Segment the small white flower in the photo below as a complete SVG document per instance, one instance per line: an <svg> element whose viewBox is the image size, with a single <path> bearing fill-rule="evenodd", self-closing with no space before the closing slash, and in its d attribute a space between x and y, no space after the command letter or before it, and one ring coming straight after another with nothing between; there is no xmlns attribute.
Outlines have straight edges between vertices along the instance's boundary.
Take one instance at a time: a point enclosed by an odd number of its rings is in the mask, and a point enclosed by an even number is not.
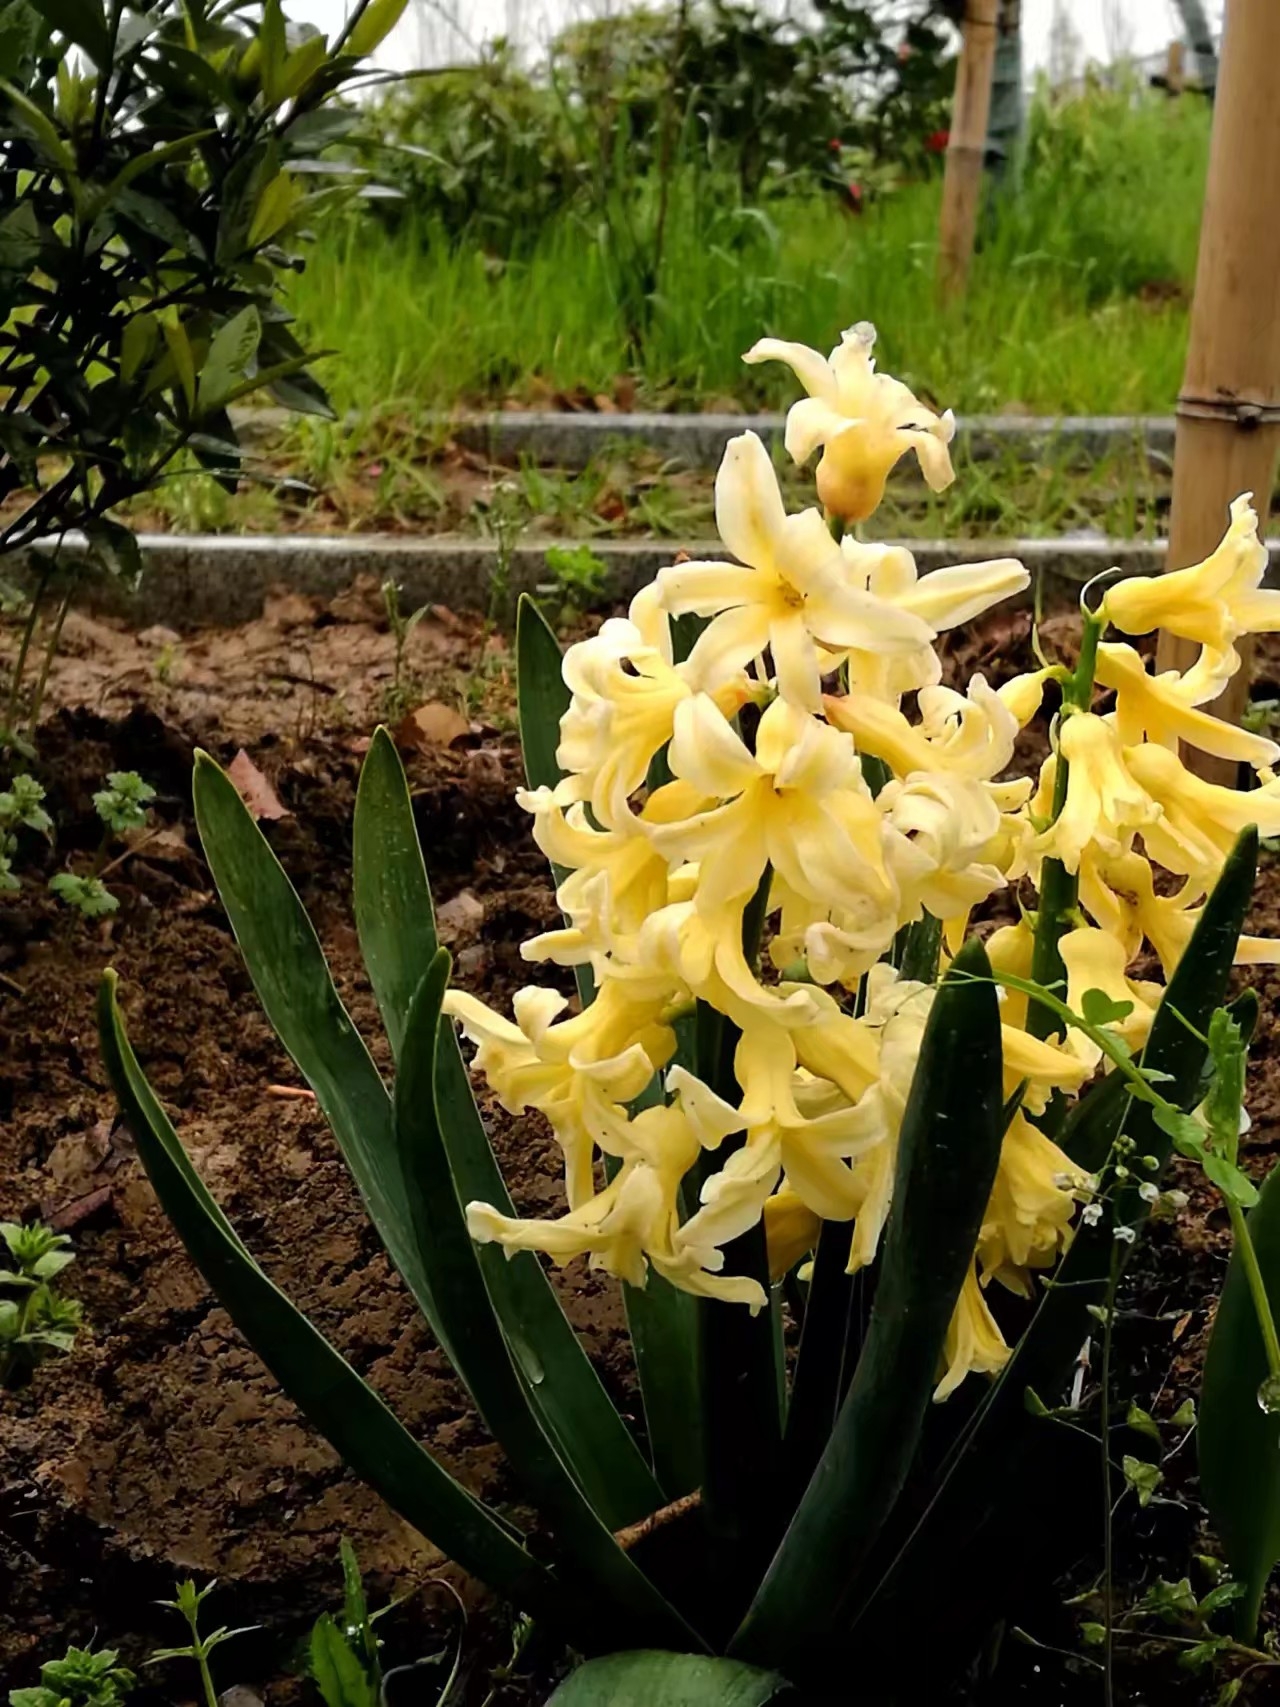
<svg viewBox="0 0 1280 1707"><path fill-rule="evenodd" d="M1145 1202L1152 1204L1158 1200L1160 1194L1156 1185L1151 1182L1144 1182L1138 1188L1138 1195Z"/></svg>
<svg viewBox="0 0 1280 1707"><path fill-rule="evenodd" d="M1136 1237L1135 1228L1128 1226L1116 1227L1113 1231L1113 1237L1116 1241L1128 1244L1133 1244Z"/></svg>
<svg viewBox="0 0 1280 1707"><path fill-rule="evenodd" d="M1101 1220L1103 1211L1101 1203L1091 1203L1084 1207L1081 1213L1081 1221L1088 1226L1096 1226Z"/></svg>
<svg viewBox="0 0 1280 1707"><path fill-rule="evenodd" d="M1189 1201L1188 1193L1180 1190L1170 1190L1164 1194L1164 1202L1170 1207L1176 1210L1180 1210L1186 1207Z"/></svg>

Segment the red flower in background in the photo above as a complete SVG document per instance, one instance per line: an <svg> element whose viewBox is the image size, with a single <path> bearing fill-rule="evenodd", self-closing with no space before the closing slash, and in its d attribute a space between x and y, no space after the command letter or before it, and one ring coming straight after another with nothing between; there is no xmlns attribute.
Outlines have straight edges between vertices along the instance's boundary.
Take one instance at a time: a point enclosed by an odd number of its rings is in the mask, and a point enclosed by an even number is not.
<svg viewBox="0 0 1280 1707"><path fill-rule="evenodd" d="M926 137L924 146L929 153L939 154L945 152L949 144L949 130L944 128L933 131Z"/></svg>

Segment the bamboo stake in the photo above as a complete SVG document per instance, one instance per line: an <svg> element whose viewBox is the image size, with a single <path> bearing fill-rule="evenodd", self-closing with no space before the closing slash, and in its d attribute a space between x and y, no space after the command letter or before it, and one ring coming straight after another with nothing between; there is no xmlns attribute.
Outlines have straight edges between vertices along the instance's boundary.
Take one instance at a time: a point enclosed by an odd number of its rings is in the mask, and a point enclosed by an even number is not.
<svg viewBox="0 0 1280 1707"><path fill-rule="evenodd" d="M1187 359L1178 406L1168 567L1183 567L1205 558L1223 536L1230 500L1251 490L1265 533L1280 444L1280 180L1280 104L1275 95L1275 68L1280 62L1280 7L1275 0L1227 0ZM1243 668L1213 709L1221 717L1237 723L1248 700L1250 649L1242 644ZM1162 635L1158 662L1160 669L1189 667L1198 649L1192 644ZM1197 773L1213 781L1235 781L1235 767L1191 751L1185 758Z"/></svg>
<svg viewBox="0 0 1280 1707"><path fill-rule="evenodd" d="M958 298L964 295L975 242L991 99L999 0L967 0L957 67L950 133L946 159L939 232L938 287L943 298Z"/></svg>

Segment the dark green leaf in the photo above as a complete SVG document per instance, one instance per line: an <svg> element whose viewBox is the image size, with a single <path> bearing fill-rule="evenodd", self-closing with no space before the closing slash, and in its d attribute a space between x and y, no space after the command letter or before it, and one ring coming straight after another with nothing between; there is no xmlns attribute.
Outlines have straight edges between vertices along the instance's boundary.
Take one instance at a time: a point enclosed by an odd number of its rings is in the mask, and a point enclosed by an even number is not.
<svg viewBox="0 0 1280 1707"><path fill-rule="evenodd" d="M696 1639L606 1528L565 1466L534 1411L529 1388L519 1380L487 1291L477 1248L470 1238L451 1173L435 1100L435 1064L441 1005L448 979L449 955L440 949L413 999L404 1034L396 1090L396 1129L413 1232L430 1274L441 1322L453 1360L519 1480L545 1512L588 1600L600 1601L596 1618L597 1646L643 1633L651 1640L693 1644ZM441 1040L447 1050L453 1044L447 1027Z"/></svg>
<svg viewBox="0 0 1280 1707"><path fill-rule="evenodd" d="M40 11L49 24L77 46L83 49L98 68L106 68L110 59L110 39L103 9L97 0L39 0Z"/></svg>
<svg viewBox="0 0 1280 1707"><path fill-rule="evenodd" d="M136 537L131 529L106 517L98 517L86 523L84 530L92 555L109 574L117 578L128 588L135 587L141 579L143 568L141 553Z"/></svg>
<svg viewBox="0 0 1280 1707"><path fill-rule="evenodd" d="M341 1630L328 1613L321 1615L313 1627L308 1645L308 1662L311 1677L327 1707L379 1707L379 1689Z"/></svg>
<svg viewBox="0 0 1280 1707"><path fill-rule="evenodd" d="M959 953L933 1002L902 1124L892 1204L871 1320L856 1372L825 1452L743 1626L732 1643L732 1652L788 1666L846 1618L855 1580L906 1479L938 1374L945 1338L963 1282L969 1272L1004 1137L1001 1036L998 1005L984 949L974 938Z"/></svg>
<svg viewBox="0 0 1280 1707"><path fill-rule="evenodd" d="M389 733L380 726L374 733L359 779L353 833L353 888L354 910L362 954L395 1057L399 1055L412 1000L438 949L432 901L403 768Z"/></svg>
<svg viewBox="0 0 1280 1707"><path fill-rule="evenodd" d="M573 1620L575 1610L565 1590L523 1548L509 1529L466 1492L412 1439L382 1401L259 1268L204 1187L132 1053L116 1005L114 972L105 974L97 1003L100 1041L112 1085L156 1194L200 1272L247 1340L290 1397L346 1463L415 1528L497 1592L551 1623Z"/></svg>
<svg viewBox="0 0 1280 1707"><path fill-rule="evenodd" d="M1280 1410L1263 1410L1258 1397L1270 1370L1241 1252L1235 1249L1230 1260L1206 1356L1197 1437L1201 1488L1214 1526L1222 1540L1232 1575L1246 1585L1238 1613L1240 1633L1252 1637L1268 1577L1280 1556ZM1280 1312L1280 1170L1273 1170L1246 1221L1273 1314Z"/></svg>
<svg viewBox="0 0 1280 1707"><path fill-rule="evenodd" d="M212 339L199 376L198 403L202 414L216 409L230 399L251 369L261 336L261 320L256 308L248 305L222 325Z"/></svg>
<svg viewBox="0 0 1280 1707"><path fill-rule="evenodd" d="M395 1137L391 1100L367 1049L334 988L319 941L297 895L233 784L205 753L197 753L193 787L196 816L206 857L256 990L272 1026L309 1085L334 1132L372 1218L392 1259L453 1360L447 1337L441 1332L429 1276L413 1235Z"/></svg>
<svg viewBox="0 0 1280 1707"><path fill-rule="evenodd" d="M479 1250L481 1266L508 1344L547 1427L599 1511L614 1529L635 1521L661 1505L661 1493L572 1330L540 1264L530 1252L508 1260L495 1244ZM436 949L431 897L403 769L390 737L381 729L373 738L358 791L355 830L355 908L361 948L394 1050L400 1052L415 990ZM442 1027L438 1046L436 1099L454 1187L461 1204L483 1199L509 1215L513 1209L475 1103L452 1024Z"/></svg>
<svg viewBox="0 0 1280 1707"><path fill-rule="evenodd" d="M614 1654L579 1667L554 1693L547 1707L763 1707L790 1694L790 1686L783 1677L731 1660L655 1651L642 1651Z"/></svg>

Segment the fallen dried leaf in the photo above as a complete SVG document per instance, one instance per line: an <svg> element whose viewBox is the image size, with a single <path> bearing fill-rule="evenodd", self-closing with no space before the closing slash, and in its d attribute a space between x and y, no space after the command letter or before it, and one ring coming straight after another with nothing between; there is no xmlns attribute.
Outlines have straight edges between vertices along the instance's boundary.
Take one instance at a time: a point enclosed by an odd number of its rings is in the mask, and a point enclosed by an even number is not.
<svg viewBox="0 0 1280 1707"><path fill-rule="evenodd" d="M423 751L434 748L446 748L470 733L470 722L454 708L439 701L431 701L408 713L396 728L394 736L397 745L405 749Z"/></svg>
<svg viewBox="0 0 1280 1707"><path fill-rule="evenodd" d="M256 819L274 821L290 816L289 810L283 805L271 784L242 747L228 766L227 774L251 813Z"/></svg>
<svg viewBox="0 0 1280 1707"><path fill-rule="evenodd" d="M465 889L437 908L437 929L442 942L451 943L476 936L484 917L484 904L470 891Z"/></svg>
<svg viewBox="0 0 1280 1707"><path fill-rule="evenodd" d="M64 1232L79 1225L104 1208L112 1204L112 1186L105 1185L79 1197L58 1210L48 1218L48 1223L55 1231Z"/></svg>
<svg viewBox="0 0 1280 1707"><path fill-rule="evenodd" d="M1192 1320L1192 1312L1187 1312L1179 1317L1173 1329L1172 1337L1175 1343L1183 1336Z"/></svg>

